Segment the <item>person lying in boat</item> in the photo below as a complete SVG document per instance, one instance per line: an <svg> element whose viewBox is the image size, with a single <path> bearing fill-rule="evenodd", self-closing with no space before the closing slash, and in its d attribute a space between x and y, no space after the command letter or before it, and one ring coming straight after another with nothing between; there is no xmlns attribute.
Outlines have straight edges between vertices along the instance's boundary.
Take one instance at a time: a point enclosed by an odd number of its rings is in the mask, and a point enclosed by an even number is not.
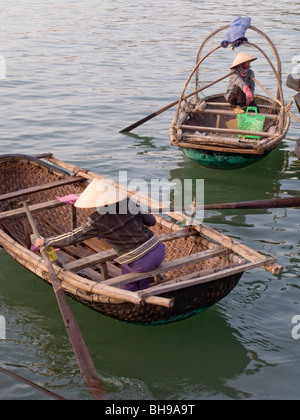
<svg viewBox="0 0 300 420"><path fill-rule="evenodd" d="M80 227L70 232L57 236L45 239L39 237L35 242L36 247L46 247L63 248L67 246L72 245L94 237L98 237L104 240L111 245L118 255L118 260L121 265L122 274L134 272L144 272L151 271L162 263L165 257L166 247L149 228L157 223L153 215L144 213L136 202L128 198L126 194L105 181L94 179L81 195L75 203L75 207L85 209L92 208L96 210L88 217L86 222ZM125 290L136 291L149 287L150 282L150 278L146 278L142 280L124 285Z"/></svg>
<svg viewBox="0 0 300 420"><path fill-rule="evenodd" d="M257 59L246 53L240 52L236 57L232 64L230 68L234 70L234 73L230 77L228 86L225 94L225 98L231 105L235 106L239 106L242 108L250 106L257 107L257 106L253 98L255 87L255 82L250 78L255 75L253 71L250 67L250 63Z"/></svg>

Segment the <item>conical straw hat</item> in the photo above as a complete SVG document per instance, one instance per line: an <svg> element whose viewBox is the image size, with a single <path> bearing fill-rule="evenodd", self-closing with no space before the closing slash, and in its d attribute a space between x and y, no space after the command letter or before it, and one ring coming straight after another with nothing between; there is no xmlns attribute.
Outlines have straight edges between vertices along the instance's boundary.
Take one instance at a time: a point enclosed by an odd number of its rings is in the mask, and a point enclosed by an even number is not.
<svg viewBox="0 0 300 420"><path fill-rule="evenodd" d="M124 200L127 196L126 192L121 191L108 182L95 178L84 191L80 196L76 202L74 207L81 208L95 208L107 206Z"/></svg>
<svg viewBox="0 0 300 420"><path fill-rule="evenodd" d="M246 53L242 52L241 52L239 53L238 53L230 68L232 69L233 68L239 65L248 61L252 62L253 61L258 59Z"/></svg>

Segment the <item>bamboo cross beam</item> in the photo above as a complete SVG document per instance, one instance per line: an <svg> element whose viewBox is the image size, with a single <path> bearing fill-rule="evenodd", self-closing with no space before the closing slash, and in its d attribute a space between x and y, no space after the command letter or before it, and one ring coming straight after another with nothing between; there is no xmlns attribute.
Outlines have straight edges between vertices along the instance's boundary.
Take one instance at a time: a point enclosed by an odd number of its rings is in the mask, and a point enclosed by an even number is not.
<svg viewBox="0 0 300 420"><path fill-rule="evenodd" d="M147 289L144 289L138 292L140 296L145 297L149 295L154 296L152 295L161 294L177 290L187 287L189 287L217 280L225 276L233 275L247 271L254 268L259 267L267 263L274 262L274 259L270 258L264 260L231 266L219 268L218 270L209 270L201 272L193 273L192 275L188 275L181 278L177 278L176 281L172 280L157 285Z"/></svg>
<svg viewBox="0 0 300 420"><path fill-rule="evenodd" d="M182 125L181 125L180 129L187 130L203 132L222 133L228 134L243 135L251 135L263 137L271 137L270 133L257 131L243 130L221 128L202 126Z"/></svg>
<svg viewBox="0 0 300 420"><path fill-rule="evenodd" d="M41 253L48 270L49 277L51 282L65 326L81 372L85 378L88 385L93 395L96 400L102 400L106 399L107 395L106 391L102 383L99 379L95 368L85 343L74 315L70 307L67 302L66 297L60 283L52 264L45 250L41 248ZM23 204L34 234L38 237L40 237L36 224L26 202L23 203Z"/></svg>
<svg viewBox="0 0 300 420"><path fill-rule="evenodd" d="M72 176L74 177L65 178L54 181L49 183L36 186L8 193L2 194L0 196L0 201L2 201L17 198L22 196L31 194L60 187L61 186L67 185L71 184L85 181L85 179L81 177L76 176Z"/></svg>
<svg viewBox="0 0 300 420"><path fill-rule="evenodd" d="M226 255L227 251L224 247L219 246L213 249L210 249L193 254L170 261L165 262L150 272L142 273L135 272L121 275L104 281L103 283L106 285L117 286L135 281L142 280L145 276L152 276L157 275L179 268L197 263L206 260L220 256Z"/></svg>

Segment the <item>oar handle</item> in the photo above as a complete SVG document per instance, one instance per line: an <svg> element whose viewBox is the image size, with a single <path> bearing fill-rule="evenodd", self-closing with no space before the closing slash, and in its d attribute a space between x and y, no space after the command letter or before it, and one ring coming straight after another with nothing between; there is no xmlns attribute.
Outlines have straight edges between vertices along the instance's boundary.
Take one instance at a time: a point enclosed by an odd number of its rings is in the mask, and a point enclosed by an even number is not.
<svg viewBox="0 0 300 420"><path fill-rule="evenodd" d="M278 104L282 106L284 105L267 89L259 82L252 76L252 80L262 89ZM288 109L287 108L287 112L299 123L300 123L300 119L292 112Z"/></svg>
<svg viewBox="0 0 300 420"><path fill-rule="evenodd" d="M85 377L87 383L90 388L93 395L96 400L100 400L107 399L106 391L102 383L99 379L95 368L85 343L74 315L67 301L59 279L51 262L45 250L41 248L41 253L48 270L49 277L51 281L52 285L64 323L75 355L81 372ZM35 236L40 237L38 229L26 201L23 205Z"/></svg>
<svg viewBox="0 0 300 420"><path fill-rule="evenodd" d="M37 226L33 217L30 211L28 206L27 201L23 201L22 203L24 207L25 211L31 226L34 234L36 237L40 237Z"/></svg>
<svg viewBox="0 0 300 420"><path fill-rule="evenodd" d="M179 103L179 100L177 100L164 107L157 111L147 116L127 127L121 130L120 133L124 133L132 131L135 128L150 120L151 119L174 106ZM185 99L189 98L194 95L201 92L206 89L223 80L227 78L233 74L232 70L231 72L227 74L219 79L204 86L203 87L196 90L186 96L185 95Z"/></svg>

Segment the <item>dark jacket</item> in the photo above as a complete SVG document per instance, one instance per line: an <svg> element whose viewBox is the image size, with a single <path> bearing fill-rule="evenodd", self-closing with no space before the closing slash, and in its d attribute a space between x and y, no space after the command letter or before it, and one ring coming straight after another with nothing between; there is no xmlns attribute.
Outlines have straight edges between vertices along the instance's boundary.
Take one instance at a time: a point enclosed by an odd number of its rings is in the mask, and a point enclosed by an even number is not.
<svg viewBox="0 0 300 420"><path fill-rule="evenodd" d="M115 214L108 213L102 214L95 212L88 217L86 223L80 227L70 232L54 237L46 239L44 245L48 247L61 248L78 243L93 237L98 237L104 240L114 248L118 255L121 263L129 263L141 257L156 247L159 243L158 239L148 227L156 225L156 220L153 215L140 212L133 214L129 211L127 199L127 205L124 212L123 206L121 215L117 204Z"/></svg>

